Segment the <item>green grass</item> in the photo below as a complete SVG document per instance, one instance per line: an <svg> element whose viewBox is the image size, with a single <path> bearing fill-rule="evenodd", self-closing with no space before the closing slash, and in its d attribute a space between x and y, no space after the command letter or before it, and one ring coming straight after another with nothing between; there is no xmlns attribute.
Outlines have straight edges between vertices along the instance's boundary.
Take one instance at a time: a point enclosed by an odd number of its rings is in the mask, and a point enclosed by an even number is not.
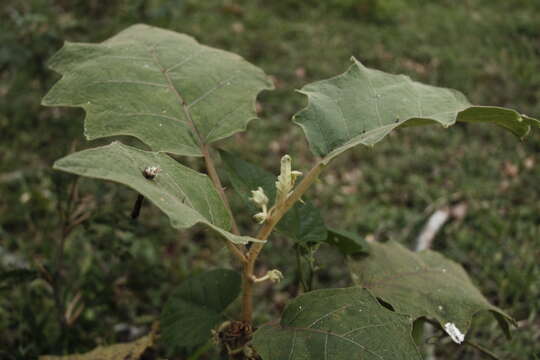
<svg viewBox="0 0 540 360"><path fill-rule="evenodd" d="M47 269L54 268L54 256L62 229L59 207L66 203L68 186L75 178L50 170L51 163L71 150L94 146L82 138L82 111L42 108L39 100L58 77L45 67L46 61L65 40L99 42L131 24L143 22L191 34L204 43L238 53L276 78L277 89L260 97L263 119L250 124L249 131L220 144L276 172L281 154L289 153L304 171L313 160L300 130L288 121L306 102L295 90L305 83L339 74L348 67L351 54L369 66L396 73L405 73L417 80L461 90L476 104L508 106L534 116L540 116L540 4L532 1L423 1L331 0L323 2L277 1L157 1L114 1L105 6L96 2L32 0L1 5L0 37L0 245L8 251ZM439 207L459 203L468 205L465 218L449 222L436 237L434 248L464 265L479 288L495 304L510 312L522 325L507 342L488 315L478 315L470 337L505 359L527 359L540 354L540 281L540 186L540 136L535 134L524 144L502 130L478 126L462 126L444 130L437 127L399 131L372 149L354 149L336 160L310 195L323 210L327 223L377 239L392 238L411 245L431 213ZM121 322L146 329L155 318L171 288L189 274L213 266L227 266L229 258L222 245L199 230L178 233L169 228L166 218L150 205L145 207L138 225L127 220L136 194L120 186L82 178L78 189L91 216L66 239L65 295L69 302L80 291L85 308L65 339L60 339L50 286L41 279L0 291L0 359L30 359L40 354L85 351L99 344L125 340L129 336L112 328ZM295 259L281 256L291 244L277 237L261 257L261 267L282 269L287 278L280 286L259 288L257 309L261 321L277 315L288 298L298 291L295 281ZM345 286L349 284L342 258L330 248L321 248L316 257L321 268L316 279L317 286ZM444 342L437 349L441 359L482 359L478 351ZM234 197L242 229L253 231L255 226ZM203 169L197 159L181 159L186 164Z"/></svg>

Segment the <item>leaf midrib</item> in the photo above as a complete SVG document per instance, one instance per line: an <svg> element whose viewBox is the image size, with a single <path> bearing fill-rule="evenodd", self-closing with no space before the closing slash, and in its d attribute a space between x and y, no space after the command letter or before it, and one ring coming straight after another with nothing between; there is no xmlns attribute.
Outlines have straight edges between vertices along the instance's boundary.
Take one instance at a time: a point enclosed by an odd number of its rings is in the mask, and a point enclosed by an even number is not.
<svg viewBox="0 0 540 360"><path fill-rule="evenodd" d="M196 135L199 146L201 150L204 146L204 143L201 135L194 122L190 112L188 105L176 87L175 87L169 74L170 69L166 69L161 63L157 55L154 46L148 49L154 63L158 68L163 75L169 89L176 97L191 128ZM173 66L174 69L188 62L193 56L182 62L177 66Z"/></svg>

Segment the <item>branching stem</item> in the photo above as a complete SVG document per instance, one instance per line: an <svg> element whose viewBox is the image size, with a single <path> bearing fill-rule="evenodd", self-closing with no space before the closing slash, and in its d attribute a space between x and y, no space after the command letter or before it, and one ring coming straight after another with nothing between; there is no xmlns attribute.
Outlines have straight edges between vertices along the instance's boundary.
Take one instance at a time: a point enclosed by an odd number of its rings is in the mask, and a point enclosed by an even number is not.
<svg viewBox="0 0 540 360"><path fill-rule="evenodd" d="M325 166L322 162L318 162L307 174L287 198L286 200L274 208L270 216L261 228L256 236L257 239L266 240L272 232L274 228L285 214L296 202L300 200L302 196L317 179L319 175ZM254 243L247 254L247 261L244 265L242 302L243 306L243 311L242 318L245 323L251 324L252 320L253 306L253 287L254 283L253 278L255 277L254 272L255 263L265 243Z"/></svg>
<svg viewBox="0 0 540 360"><path fill-rule="evenodd" d="M219 177L215 168L213 160L210 155L209 146L206 144L202 146L202 153L204 158L207 171L220 197L224 204L231 221L232 227L232 233L236 235L240 235L239 230L232 212L230 206ZM231 242L226 240L226 244L229 250L239 259L242 264L246 263L247 259L242 250L236 245Z"/></svg>
<svg viewBox="0 0 540 360"><path fill-rule="evenodd" d="M251 325L253 309L253 287L256 277L254 273L254 269L256 261L265 243L254 243L246 255L241 249L227 240L226 244L229 249L240 261L243 265L242 317L243 322ZM273 210L270 216L257 233L256 238L262 240L266 240L270 235L277 224L281 219L302 196L317 179L326 164L320 161L313 167L296 187L286 200L277 205ZM241 235L239 231L219 177L210 154L208 145L203 145L202 152L208 173L226 208L232 223L232 232L237 235Z"/></svg>

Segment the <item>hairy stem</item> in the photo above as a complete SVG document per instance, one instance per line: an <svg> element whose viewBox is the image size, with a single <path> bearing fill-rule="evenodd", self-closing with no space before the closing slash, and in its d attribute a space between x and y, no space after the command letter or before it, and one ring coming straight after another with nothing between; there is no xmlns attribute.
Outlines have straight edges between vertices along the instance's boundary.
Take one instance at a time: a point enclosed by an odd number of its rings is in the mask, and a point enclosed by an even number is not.
<svg viewBox="0 0 540 360"><path fill-rule="evenodd" d="M295 188L293 192L288 196L286 200L274 208L271 215L260 229L256 237L257 239L266 240L272 232L274 228L285 214L296 202L300 200L302 196L317 179L319 175L325 166L322 162L318 162L307 174ZM245 323L251 324L252 320L253 306L253 280L255 263L265 243L254 243L247 254L247 261L244 265L243 274L243 292L242 296L243 310L242 318Z"/></svg>
<svg viewBox="0 0 540 360"><path fill-rule="evenodd" d="M220 197L224 204L231 221L233 234L240 235L239 230L232 212L230 206L214 164L213 159L211 158L208 145L202 145L202 151L208 173ZM225 242L229 250L243 263L247 261L246 257L243 252L238 246L228 241Z"/></svg>

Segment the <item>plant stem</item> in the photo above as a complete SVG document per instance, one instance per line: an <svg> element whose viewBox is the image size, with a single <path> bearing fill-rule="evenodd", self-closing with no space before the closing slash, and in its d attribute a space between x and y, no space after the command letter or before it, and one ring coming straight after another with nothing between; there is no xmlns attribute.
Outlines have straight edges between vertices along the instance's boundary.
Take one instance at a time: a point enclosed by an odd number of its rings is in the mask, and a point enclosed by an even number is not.
<svg viewBox="0 0 540 360"><path fill-rule="evenodd" d="M230 206L219 177L215 168L213 160L210 155L209 148L207 144L202 146L202 153L204 158L207 171L223 203L230 218L232 226L232 232L236 235L240 235L239 230L232 212ZM247 261L246 257L240 248L236 245L226 240L226 244L228 248L243 264Z"/></svg>
<svg viewBox="0 0 540 360"><path fill-rule="evenodd" d="M480 345L475 343L468 340L465 340L464 343L476 349L488 357L493 360L500 360L500 358L493 353L491 351Z"/></svg>
<svg viewBox="0 0 540 360"><path fill-rule="evenodd" d="M266 240L272 232L274 228L285 214L302 196L317 179L319 175L325 166L320 160L307 174L295 188L293 192L288 196L286 200L274 208L270 216L266 221L257 234L256 238L262 240ZM247 261L244 265L243 278L243 292L242 296L243 310L242 318L244 322L251 325L253 309L253 280L255 263L259 254L264 246L264 243L254 243L247 254Z"/></svg>

